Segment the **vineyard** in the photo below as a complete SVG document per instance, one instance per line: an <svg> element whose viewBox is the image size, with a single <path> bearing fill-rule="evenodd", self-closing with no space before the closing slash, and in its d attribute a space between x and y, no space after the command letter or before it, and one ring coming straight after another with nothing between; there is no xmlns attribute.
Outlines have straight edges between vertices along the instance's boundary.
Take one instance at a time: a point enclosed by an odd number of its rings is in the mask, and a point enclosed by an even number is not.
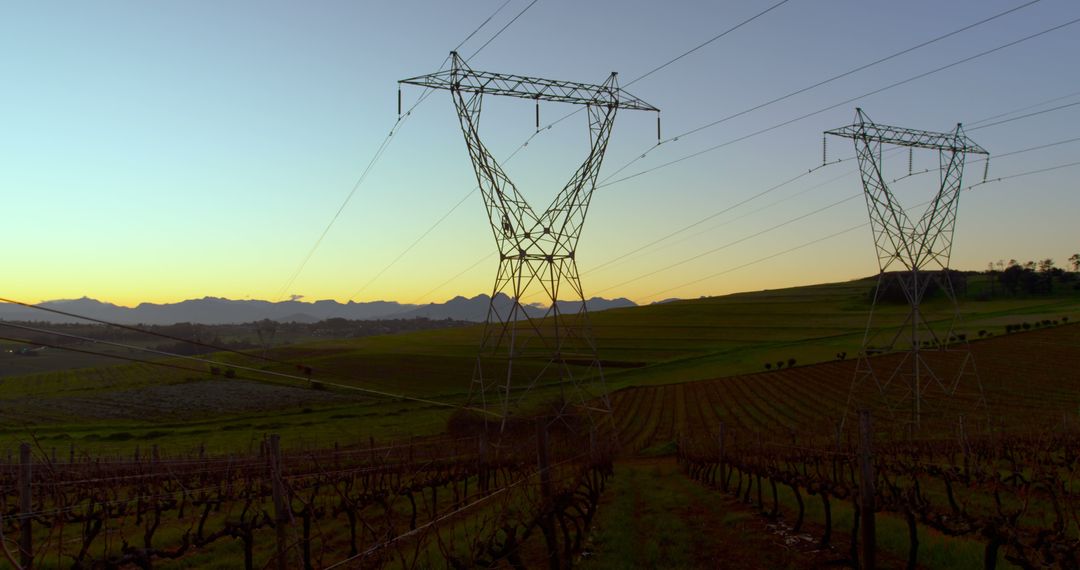
<svg viewBox="0 0 1080 570"><path fill-rule="evenodd" d="M500 438L486 436L471 417L455 415L440 436L377 441L370 437L330 447L268 436L247 453L220 454L198 447L148 445L112 454L71 449L67 455L40 444L26 444L0 461L0 541L4 562L13 568L155 568L568 567L578 564L603 513L604 491L621 455L674 456L682 473L708 490L731 497L789 535L810 535L816 548L844 564L871 567L877 544L909 568L942 567L925 561L928 536L945 536L977 546L979 565L1076 568L1080 562L1080 499L1075 492L1080 446L1076 381L1080 376L1080 325L1065 325L971 342L987 404L982 409L972 392L927 395L933 406L922 431L913 435L869 392L857 393L847 406L856 361L844 360L695 382L630 388L611 394L615 437L564 423L521 420ZM134 386L139 367L102 371L101 381ZM902 354L886 354L872 359L876 366L902 365ZM847 409L867 410L863 426ZM333 392L308 391L310 399L333 397ZM950 366L947 350L936 365Z"/></svg>
<svg viewBox="0 0 1080 570"><path fill-rule="evenodd" d="M623 446L649 453L675 441L680 469L692 479L738 498L770 520L783 520L790 535L804 533L813 525L817 548L845 548L837 556L841 563L873 566L874 545L882 534L872 526L875 512L905 531L906 552L898 553L908 568L920 567L920 537L929 532L981 544L980 564L991 569L1003 561L1024 568L1080 568L1080 497L1075 488L1080 468L1076 382L1080 377L1080 327L1067 326L973 343L972 348L979 367L992 419L979 421L972 398L938 396L944 405L916 437L899 428L890 412L865 393L851 405L865 409L865 427L849 414L846 429L838 430L855 364L848 361L692 383L624 390L612 396ZM834 514L843 507L851 527L837 528ZM819 519L808 521L811 509Z"/></svg>
<svg viewBox="0 0 1080 570"><path fill-rule="evenodd" d="M984 567L994 568L1000 557L1022 568L1080 568L1080 497L1074 488L1080 471L1080 437L1074 434L1036 437L965 438L959 441L894 441L872 444L870 434L856 445L836 446L821 440L806 440L786 445L770 440L747 438L730 443L722 435L715 440L687 440L680 449L679 462L687 476L740 498L772 519L780 516L779 485L787 488L798 506L792 516L792 532L800 533L806 520L805 495L821 502L819 547L830 547L834 534L850 533L850 561L860 560L859 543L863 543L862 563L873 568L877 535L873 519L877 512L901 517L908 529L907 568L918 567L920 525L948 536L979 540L984 546ZM835 529L831 514L837 503L849 503L854 515L851 529Z"/></svg>
<svg viewBox="0 0 1080 570"><path fill-rule="evenodd" d="M835 436L836 423L843 417L856 365L852 359L801 367L697 382L625 389L611 395L622 446L638 450L701 433L715 433L722 421L729 429L751 434L772 434L787 440L792 437ZM1000 336L970 344L995 431L1013 433L1077 427L1080 395L1074 386L1080 375L1080 325L1067 325L1028 333ZM969 423L986 423L986 416L968 389L952 396L928 392L927 399L937 398L940 407L931 429L934 433L955 434L959 415L967 414ZM852 409L867 407L882 419L890 415L871 390L856 393ZM874 360L895 364L903 355L884 355Z"/></svg>
<svg viewBox="0 0 1080 570"><path fill-rule="evenodd" d="M258 456L222 457L161 457L157 453L128 460L79 459L58 464L24 445L19 463L0 464L0 510L6 559L13 567L100 568L136 567L309 568L446 565L463 568L496 564L533 565L536 560L568 565L584 538L611 469L612 450L587 437L540 422L535 428L498 441L479 435L337 449L282 453L277 436L268 437Z"/></svg>

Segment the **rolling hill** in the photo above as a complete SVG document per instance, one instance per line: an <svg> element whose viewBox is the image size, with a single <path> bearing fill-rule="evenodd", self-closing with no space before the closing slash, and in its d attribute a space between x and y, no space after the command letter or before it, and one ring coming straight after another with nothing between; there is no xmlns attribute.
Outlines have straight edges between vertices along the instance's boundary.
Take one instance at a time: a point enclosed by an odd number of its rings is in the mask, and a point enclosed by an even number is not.
<svg viewBox="0 0 1080 570"><path fill-rule="evenodd" d="M0 425L4 432L0 445L31 434L50 444L86 446L108 449L129 447L148 441L180 446L205 443L218 448L243 447L272 429L305 444L360 438L441 433L455 407L466 401L482 325L470 327L281 346L271 351L272 357L289 365L255 361L231 354L211 355L220 368L237 367L234 379L211 375L207 364L185 360L167 360L176 369L138 363L3 378L0 382ZM657 386L764 372L764 363L796 361L798 370L809 364L836 361L838 353L856 354L863 338L872 281L861 280L607 310L593 315L592 322L610 391L637 386ZM960 329L970 338L1003 336L1006 326L1080 317L1080 295L1066 289L1053 295L964 302ZM263 370L296 375L296 365L312 367L314 379L341 386L314 395L306 381L266 376ZM900 325L907 311L901 306L880 307L875 321ZM950 306L938 300L925 305L927 315L944 323L952 318ZM348 387L430 399L434 404L374 396ZM557 394L555 386L542 386L533 395L538 402ZM850 383L850 374L838 374L840 385ZM124 414L101 412L126 405ZM276 387L261 391L255 381ZM0 358L20 358L3 352Z"/></svg>

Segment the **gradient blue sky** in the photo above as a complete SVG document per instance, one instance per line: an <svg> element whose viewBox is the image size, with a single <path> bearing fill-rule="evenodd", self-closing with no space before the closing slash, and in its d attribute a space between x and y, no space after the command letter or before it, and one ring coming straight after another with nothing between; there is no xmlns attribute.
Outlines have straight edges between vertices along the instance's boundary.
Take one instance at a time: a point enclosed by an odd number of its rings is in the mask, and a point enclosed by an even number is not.
<svg viewBox="0 0 1080 570"><path fill-rule="evenodd" d="M504 1L464 2L11 2L0 5L0 191L3 195L4 295L30 301L88 296L123 304L175 301L208 295L234 298L432 301L490 291L495 264L492 239L478 193L474 193L398 263L384 268L476 186L449 95L438 91L413 111L296 281L285 287L396 121L397 80L438 70L447 54ZM1056 99L1016 115L1080 101L1079 23L947 70L597 191L578 253L587 295L625 296L640 302L848 279L877 272L869 228L861 228L787 254L742 266L866 221L865 204L858 197L756 237L747 236L852 196L861 191L852 161L822 169L639 254L602 267L604 263L821 164L821 131L850 123L857 105L879 122L941 131ZM664 136L676 135L1024 3L1020 1L878 2L793 0L627 89L662 109ZM613 70L624 84L776 2L539 1L469 62L477 69L600 83ZM962 196L953 263L959 269L984 269L988 260L1053 258L1061 265L1079 249L1077 167L980 186ZM615 178L657 166L1080 17L1075 0L1043 0L1007 16L819 88L659 147ZM545 205L575 169L587 144L585 118L577 115L544 132L505 167L536 206ZM1080 105L968 132L995 155L1078 136ZM482 134L496 156L506 156L534 132L533 106L528 101L487 99ZM655 145L655 119L650 113L620 113L601 179ZM1080 141L991 160L991 178L1080 161ZM512 0L460 52L469 56L530 2ZM913 204L929 198L936 181L929 173L897 184L899 198ZM544 125L574 109L551 103L540 106ZM830 140L830 159L852 155L849 141ZM906 151L887 161L896 177L907 173ZM936 166L936 155L915 153L915 170ZM982 163L968 166L968 181L981 180ZM405 105L415 102L422 90L405 87Z"/></svg>

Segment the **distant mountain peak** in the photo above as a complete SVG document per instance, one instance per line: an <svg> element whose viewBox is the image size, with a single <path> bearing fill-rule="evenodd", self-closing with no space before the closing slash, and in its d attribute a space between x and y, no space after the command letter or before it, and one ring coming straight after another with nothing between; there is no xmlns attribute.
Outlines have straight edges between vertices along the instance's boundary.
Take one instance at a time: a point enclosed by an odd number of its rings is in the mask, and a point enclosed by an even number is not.
<svg viewBox="0 0 1080 570"><path fill-rule="evenodd" d="M309 302L296 299L275 302L264 300L235 300L211 296L171 303L142 302L132 309L86 297L46 301L42 305L61 306L69 312L97 319L124 324L166 325L183 322L202 324L231 324L252 322L268 319L283 322L312 322L333 318L360 320L427 318L435 320L449 319L478 322L485 321L492 298L482 293L470 298L458 295L443 303L430 303L426 305L402 304L394 301L344 302L326 299ZM25 321L82 322L81 319L52 314L16 305L0 304L0 319ZM610 299L594 297L585 302L588 310L595 311L636 305L626 298ZM528 315L541 317L549 308L540 303L523 304ZM497 306L508 308L515 301L505 293L498 292L494 301ZM580 307L580 301L559 301L561 311L572 306Z"/></svg>

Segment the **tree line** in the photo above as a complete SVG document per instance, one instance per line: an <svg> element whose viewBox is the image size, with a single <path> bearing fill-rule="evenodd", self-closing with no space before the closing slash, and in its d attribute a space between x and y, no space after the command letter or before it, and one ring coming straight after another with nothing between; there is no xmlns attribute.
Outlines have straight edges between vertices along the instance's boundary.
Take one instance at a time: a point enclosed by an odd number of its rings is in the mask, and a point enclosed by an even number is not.
<svg viewBox="0 0 1080 570"><path fill-rule="evenodd" d="M988 263L987 275L989 276L992 289L991 294L996 294L996 286L1000 285L1004 291L1012 295L1025 294L1031 295L1050 294L1054 292L1056 286L1071 286L1075 289L1080 289L1077 275L1080 270L1080 253L1074 253L1068 260L1070 271L1056 265L1053 259L1049 258L1036 261L1030 260L1022 263L1015 259L1011 259L1007 262L1000 260Z"/></svg>

